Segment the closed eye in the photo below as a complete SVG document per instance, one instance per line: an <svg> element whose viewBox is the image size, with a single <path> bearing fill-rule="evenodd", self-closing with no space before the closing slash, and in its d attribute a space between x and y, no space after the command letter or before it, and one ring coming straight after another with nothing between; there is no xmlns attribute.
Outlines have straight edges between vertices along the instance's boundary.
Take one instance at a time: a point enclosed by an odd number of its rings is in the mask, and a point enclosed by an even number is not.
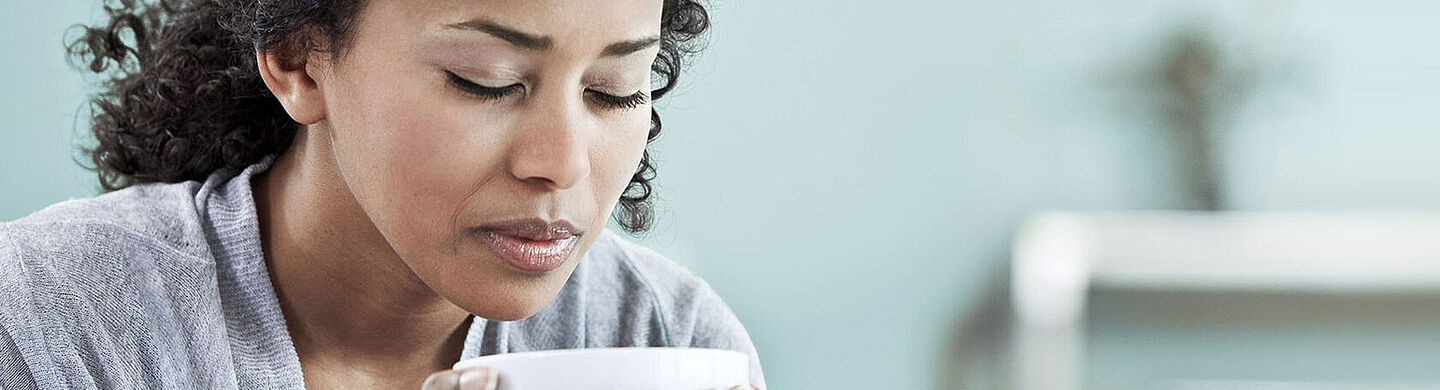
<svg viewBox="0 0 1440 390"><path fill-rule="evenodd" d="M618 96L594 90L585 91L598 103L608 108L620 110L632 109L640 106L648 102L650 96L642 91L638 91L634 94L623 96Z"/></svg>
<svg viewBox="0 0 1440 390"><path fill-rule="evenodd" d="M501 87L489 87L473 82L450 71L446 71L447 80L450 85L464 93L485 100L498 100L509 96L524 93L525 85L517 83ZM632 109L648 103L649 95L642 90L629 95L619 96L591 89L584 92L596 102L607 109L624 110Z"/></svg>
<svg viewBox="0 0 1440 390"><path fill-rule="evenodd" d="M462 77L450 71L446 71L448 83L452 86L467 94L474 96L483 100L497 100L515 94L522 93L525 89L524 85L518 83L500 87L489 87L478 84Z"/></svg>

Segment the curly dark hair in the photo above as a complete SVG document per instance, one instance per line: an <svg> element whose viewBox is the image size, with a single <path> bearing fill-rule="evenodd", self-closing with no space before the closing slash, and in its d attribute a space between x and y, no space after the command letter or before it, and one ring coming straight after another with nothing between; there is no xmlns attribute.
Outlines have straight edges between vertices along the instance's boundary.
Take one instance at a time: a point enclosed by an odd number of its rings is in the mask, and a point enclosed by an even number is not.
<svg viewBox="0 0 1440 390"><path fill-rule="evenodd" d="M108 24L82 27L84 33L67 46L72 62L105 78L101 91L91 98L92 130L98 143L87 149L105 192L141 183L203 180L215 170L244 168L268 156L283 153L299 128L263 83L256 64L255 52L301 53L316 50L342 51L348 46L354 22L366 2L359 0L105 0ZM660 83L651 93L651 99L659 99L672 90L687 59L701 49L700 37L709 27L709 15L699 0L663 0L660 52L651 69ZM619 201L615 221L630 233L648 230L654 221L652 196L655 168L647 149ZM657 139L662 127L658 112L652 107L647 143Z"/></svg>

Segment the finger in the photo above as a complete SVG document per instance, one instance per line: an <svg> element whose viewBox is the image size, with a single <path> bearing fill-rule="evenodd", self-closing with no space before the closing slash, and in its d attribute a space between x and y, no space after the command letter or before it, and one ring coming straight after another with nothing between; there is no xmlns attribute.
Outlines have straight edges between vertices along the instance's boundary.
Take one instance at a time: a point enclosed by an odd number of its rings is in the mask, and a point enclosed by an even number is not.
<svg viewBox="0 0 1440 390"><path fill-rule="evenodd" d="M459 382L459 389L464 390L496 390L498 386L498 374L486 367L471 367L460 371Z"/></svg>
<svg viewBox="0 0 1440 390"><path fill-rule="evenodd" d="M447 370L434 373L429 376L422 386L422 390L454 390L459 389L460 374L454 370Z"/></svg>

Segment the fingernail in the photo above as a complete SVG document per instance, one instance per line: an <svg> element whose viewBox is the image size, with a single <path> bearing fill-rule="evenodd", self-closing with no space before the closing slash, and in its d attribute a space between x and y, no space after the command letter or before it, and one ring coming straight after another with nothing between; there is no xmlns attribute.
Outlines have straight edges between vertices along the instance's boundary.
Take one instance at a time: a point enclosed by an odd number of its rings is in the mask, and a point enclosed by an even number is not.
<svg viewBox="0 0 1440 390"><path fill-rule="evenodd" d="M461 390L496 390L497 386L497 376L492 370L482 367L466 370L461 372L459 381Z"/></svg>
<svg viewBox="0 0 1440 390"><path fill-rule="evenodd" d="M435 373L429 376L422 386L423 390L451 390L456 389L459 383L459 377L457 373L453 371L449 370Z"/></svg>

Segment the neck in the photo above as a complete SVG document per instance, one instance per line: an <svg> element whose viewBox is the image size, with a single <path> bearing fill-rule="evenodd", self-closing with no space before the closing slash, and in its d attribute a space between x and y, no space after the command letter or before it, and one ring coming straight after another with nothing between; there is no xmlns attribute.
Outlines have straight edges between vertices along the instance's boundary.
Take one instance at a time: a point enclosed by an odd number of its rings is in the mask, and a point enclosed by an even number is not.
<svg viewBox="0 0 1440 390"><path fill-rule="evenodd" d="M270 169L256 177L256 197L264 254L297 352L303 364L315 362L341 363L350 367L369 366L396 370L445 369L459 358L470 317L468 313L438 295L412 272L370 221L346 185L337 167L323 129L312 127L299 129L289 150L278 157Z"/></svg>

